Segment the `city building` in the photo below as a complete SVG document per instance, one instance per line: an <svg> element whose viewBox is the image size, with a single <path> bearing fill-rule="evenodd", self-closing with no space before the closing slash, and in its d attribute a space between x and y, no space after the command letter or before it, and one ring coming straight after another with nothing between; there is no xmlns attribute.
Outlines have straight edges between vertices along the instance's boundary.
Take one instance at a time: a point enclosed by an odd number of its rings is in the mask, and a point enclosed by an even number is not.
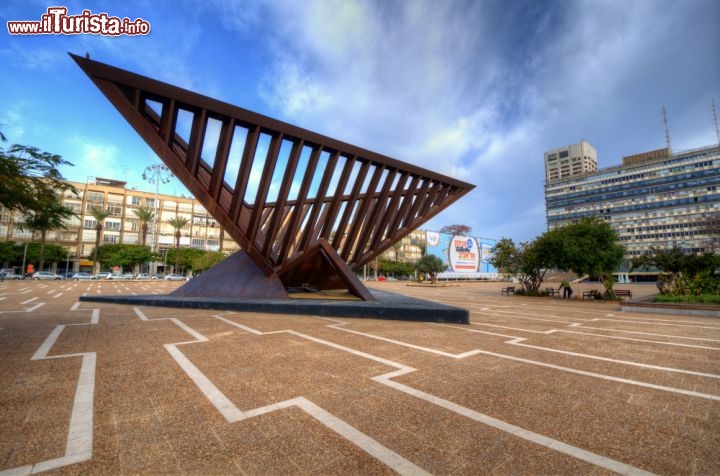
<svg viewBox="0 0 720 476"><path fill-rule="evenodd" d="M625 157L621 165L565 176L548 170L549 154L545 154L546 168L545 197L548 229L552 229L588 217L601 217L614 227L627 251L626 258L633 258L656 249L679 248L688 252L700 253L719 250L720 224L720 146L710 146L676 153L667 148Z"/></svg>
<svg viewBox="0 0 720 476"><path fill-rule="evenodd" d="M584 140L576 144L572 144L545 152L544 157L545 162L546 180L551 181L563 178L575 177L590 172L598 170L597 152L593 146Z"/></svg>
<svg viewBox="0 0 720 476"><path fill-rule="evenodd" d="M90 258L96 243L96 222L91 213L92 208L109 210L110 215L105 219L101 239L102 244L115 243L138 244L142 242L142 224L133 211L143 207L151 209L156 218L148 227L146 245L162 255L175 247L175 230L167 221L177 216L188 218L188 223L181 231L180 246L197 248L208 251L221 251L228 254L238 250L240 246L227 236L215 220L195 198L173 196L126 188L126 182L109 179L93 178L84 183L68 182L76 188L77 195L69 191L63 192L62 204L77 214L66 222L66 229L49 231L46 238L47 242L57 244L69 250L69 271L92 270L93 263ZM18 225L22 218L19 213L12 213L0 206L0 241L13 241L23 243L40 240L30 231L21 229ZM164 271L165 262L155 264L158 271Z"/></svg>
<svg viewBox="0 0 720 476"><path fill-rule="evenodd" d="M406 263L414 264L422 257L425 250L425 230L414 230L399 241L391 248L384 252L381 257L388 260Z"/></svg>

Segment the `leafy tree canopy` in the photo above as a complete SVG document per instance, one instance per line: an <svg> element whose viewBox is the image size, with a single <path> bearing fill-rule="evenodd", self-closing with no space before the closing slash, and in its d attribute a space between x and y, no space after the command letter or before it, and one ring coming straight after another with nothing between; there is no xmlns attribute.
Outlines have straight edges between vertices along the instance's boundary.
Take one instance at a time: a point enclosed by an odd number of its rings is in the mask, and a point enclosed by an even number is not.
<svg viewBox="0 0 720 476"><path fill-rule="evenodd" d="M21 262L17 259L22 257L22 248L18 246L15 242L11 241L4 241L0 243L0 267L5 267L6 263L10 265Z"/></svg>
<svg viewBox="0 0 720 476"><path fill-rule="evenodd" d="M535 240L528 242L523 242L517 245L509 238L501 238L493 248L490 263L502 272L510 275L518 280L528 294L533 294L537 293L547 269L551 267L553 247L552 239L543 235Z"/></svg>
<svg viewBox="0 0 720 476"><path fill-rule="evenodd" d="M207 251L209 252L204 252L200 255L194 258L193 259L191 265L192 270L196 272L201 272L206 270L223 260L225 256L222 252L218 251Z"/></svg>
<svg viewBox="0 0 720 476"><path fill-rule="evenodd" d="M432 254L426 254L416 262L415 267L416 270L421 273L429 274L433 283L436 281L437 273L445 271L447 267L440 258Z"/></svg>
<svg viewBox="0 0 720 476"><path fill-rule="evenodd" d="M595 218L586 218L576 223L567 225L550 231L545 234L551 249L545 250L550 256L553 266L561 269L570 270L579 275L597 276L606 288L606 292L612 292L613 280L612 273L617 270L625 254L625 248L619 244L617 232L606 221Z"/></svg>
<svg viewBox="0 0 720 476"><path fill-rule="evenodd" d="M70 190L77 194L77 189L65 182L59 170L60 165L74 165L57 155L42 151L35 147L14 144L8 149L0 148L0 199L0 204L11 210L25 211L42 209L42 205L38 201L38 197L46 196L59 191Z"/></svg>
<svg viewBox="0 0 720 476"><path fill-rule="evenodd" d="M402 262L389 260L380 258L378 264L379 271L382 271L383 273L401 276L408 276L412 274L415 268L411 263Z"/></svg>
<svg viewBox="0 0 720 476"><path fill-rule="evenodd" d="M97 259L103 267L123 266L121 267L133 266L150 261L154 255L149 248L141 245L112 243L99 246L97 250Z"/></svg>
<svg viewBox="0 0 720 476"><path fill-rule="evenodd" d="M470 226L461 224L456 224L454 225L447 225L442 227L439 231L442 233L446 233L455 235L459 235L468 236L472 233L472 229Z"/></svg>
<svg viewBox="0 0 720 476"><path fill-rule="evenodd" d="M27 244L27 252L25 258L26 264L33 263L38 271L41 252L41 248L43 248L44 263L57 263L66 261L67 257L67 250L61 246L52 243L46 244L42 247L40 242L31 242ZM24 245L18 245L19 260L15 264L21 264L22 260L22 256L24 249Z"/></svg>

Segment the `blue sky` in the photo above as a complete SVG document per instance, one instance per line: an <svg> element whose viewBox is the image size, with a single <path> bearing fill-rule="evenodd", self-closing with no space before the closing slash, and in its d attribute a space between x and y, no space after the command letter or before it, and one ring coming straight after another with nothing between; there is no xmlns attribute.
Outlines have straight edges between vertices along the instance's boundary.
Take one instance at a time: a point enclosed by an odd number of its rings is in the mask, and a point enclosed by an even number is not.
<svg viewBox="0 0 720 476"><path fill-rule="evenodd" d="M140 178L144 168L159 160L67 55L69 51L183 87L475 184L478 188L427 224L429 230L456 223L471 225L475 236L530 240L545 230L543 152L584 139L597 148L601 168L619 164L621 157L665 146L662 106L668 110L672 148L679 151L717 143L710 107L712 98L720 109L720 1L714 0L504 0L443 1L431 0L308 0L124 1L74 1L62 3L72 15L87 9L112 16L145 19L152 27L148 36L108 37L93 35L10 36L4 23L14 20L36 20L57 2L45 3L32 0L5 0L1 10L0 57L6 70L0 78L0 122L10 143L29 144L62 156L76 165L63 171L68 179L84 182L90 176L117 178L141 189L155 189ZM168 194L185 192L176 180L161 189Z"/></svg>

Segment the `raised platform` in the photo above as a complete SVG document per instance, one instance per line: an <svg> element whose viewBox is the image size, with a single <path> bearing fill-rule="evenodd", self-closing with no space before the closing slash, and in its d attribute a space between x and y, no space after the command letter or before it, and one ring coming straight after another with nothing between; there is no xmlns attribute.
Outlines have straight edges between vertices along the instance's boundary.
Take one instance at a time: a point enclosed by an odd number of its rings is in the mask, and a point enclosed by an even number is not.
<svg viewBox="0 0 720 476"><path fill-rule="evenodd" d="M357 301L322 299L292 299L260 299L213 297L189 297L165 295L105 295L81 296L79 301L131 305L250 312L281 314L363 318L469 324L469 312L465 309L409 297L385 291L371 290L376 301Z"/></svg>
<svg viewBox="0 0 720 476"><path fill-rule="evenodd" d="M683 303L658 303L654 302L637 300L638 301L625 301L620 303L621 311L628 312L633 312L680 315L711 317L720 318L720 306L714 305L693 304Z"/></svg>

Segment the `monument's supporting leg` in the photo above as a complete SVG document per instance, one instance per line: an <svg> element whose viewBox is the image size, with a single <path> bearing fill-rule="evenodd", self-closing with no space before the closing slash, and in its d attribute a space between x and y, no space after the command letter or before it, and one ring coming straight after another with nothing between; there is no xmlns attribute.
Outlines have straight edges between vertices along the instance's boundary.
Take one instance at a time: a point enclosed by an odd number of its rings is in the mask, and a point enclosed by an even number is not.
<svg viewBox="0 0 720 476"><path fill-rule="evenodd" d="M249 257L241 250L228 257L216 265L192 279L174 291L169 295L185 297L217 297L240 298L288 298L288 294L283 284L276 274L265 275Z"/></svg>
<svg viewBox="0 0 720 476"><path fill-rule="evenodd" d="M327 241L320 240L302 254L286 264L278 274L265 275L244 251L237 252L191 280L170 294L174 296L191 297L264 298L288 298L288 289L293 288L315 289L319 291L334 290L347 290L356 297L366 301L376 300Z"/></svg>

